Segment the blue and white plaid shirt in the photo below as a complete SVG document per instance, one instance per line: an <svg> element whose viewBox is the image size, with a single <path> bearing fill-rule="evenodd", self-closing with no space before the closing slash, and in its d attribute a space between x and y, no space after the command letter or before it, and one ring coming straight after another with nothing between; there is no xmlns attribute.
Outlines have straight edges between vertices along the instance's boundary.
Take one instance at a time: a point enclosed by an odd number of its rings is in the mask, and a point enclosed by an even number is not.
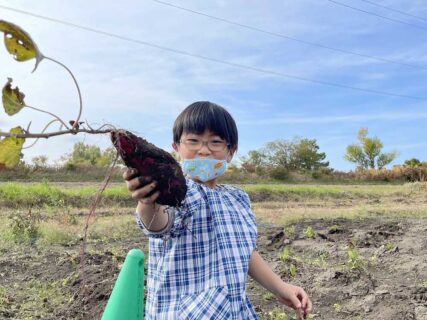
<svg viewBox="0 0 427 320"><path fill-rule="evenodd" d="M137 224L149 237L149 251L147 285L147 296L145 314L147 320L159 319L164 320L183 319L187 320L224 319L258 319L256 314L246 294L246 283L250 256L256 246L257 230L256 222L250 207L250 201L248 195L240 189L227 185L221 185L211 188L187 179L188 192L181 208L168 208L170 222L167 228L158 233L148 231L137 215Z"/></svg>

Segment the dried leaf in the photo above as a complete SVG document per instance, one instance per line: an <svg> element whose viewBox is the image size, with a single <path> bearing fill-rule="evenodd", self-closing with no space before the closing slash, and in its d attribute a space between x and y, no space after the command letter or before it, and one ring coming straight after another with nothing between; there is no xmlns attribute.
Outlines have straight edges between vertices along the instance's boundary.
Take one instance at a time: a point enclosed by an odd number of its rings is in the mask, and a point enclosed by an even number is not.
<svg viewBox="0 0 427 320"><path fill-rule="evenodd" d="M25 141L25 138L18 138L13 136L11 137L7 137L1 140L0 141L0 166L5 166L8 168L12 168L16 166L19 162L21 158L21 152L23 145ZM22 128L18 126L10 130L10 133L15 134L19 134L23 133Z"/></svg>
<svg viewBox="0 0 427 320"><path fill-rule="evenodd" d="M4 41L6 48L10 54L12 54L17 61L26 61L35 58L36 60L36 64L33 71L35 71L39 63L44 57L39 50L37 46L28 34L22 29L18 26L4 20L0 20L0 31L4 32Z"/></svg>
<svg viewBox="0 0 427 320"><path fill-rule="evenodd" d="M24 99L25 95L24 93L20 92L18 87L14 88L13 90L11 84L13 80L9 77L7 82L3 88L2 93L2 100L5 111L9 116L11 116L19 112L25 105Z"/></svg>

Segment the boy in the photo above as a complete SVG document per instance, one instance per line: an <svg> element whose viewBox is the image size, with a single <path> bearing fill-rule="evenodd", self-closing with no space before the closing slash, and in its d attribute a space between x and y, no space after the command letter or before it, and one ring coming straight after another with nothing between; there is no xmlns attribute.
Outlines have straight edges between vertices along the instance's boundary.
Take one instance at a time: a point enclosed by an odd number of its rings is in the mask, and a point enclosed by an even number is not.
<svg viewBox="0 0 427 320"><path fill-rule="evenodd" d="M255 249L256 245L257 229L255 219L251 211L249 197L244 191L235 187L216 184L217 177L224 173L238 147L238 134L235 121L225 109L210 102L196 102L187 107L176 119L173 129L173 147L179 158L187 183L188 191L182 205L178 208L167 208L156 203L159 193L156 189L156 182L149 177L137 177L135 171L129 170L124 173L123 177L133 198L139 202L136 211L137 223L149 237L149 261L148 265L146 315L146 319L184 319L188 320L219 319L259 319L246 295L246 286L247 274L276 296L278 301L296 310L297 319L301 319L311 312L312 304L307 294L302 288L285 283L271 269Z"/></svg>

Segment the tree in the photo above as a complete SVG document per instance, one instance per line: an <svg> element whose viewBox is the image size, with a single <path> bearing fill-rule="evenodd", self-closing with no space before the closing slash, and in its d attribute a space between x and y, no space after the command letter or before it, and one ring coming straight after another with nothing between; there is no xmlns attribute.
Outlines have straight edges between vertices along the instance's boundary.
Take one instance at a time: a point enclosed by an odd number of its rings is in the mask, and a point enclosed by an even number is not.
<svg viewBox="0 0 427 320"><path fill-rule="evenodd" d="M291 140L277 140L267 143L263 149L249 151L248 155L243 158L242 167L248 171L255 172L257 168L267 167L276 169L279 168L289 171L311 171L316 170L322 167L328 167L329 162L323 162L327 154L319 152L319 147L315 139L299 138L298 137Z"/></svg>
<svg viewBox="0 0 427 320"><path fill-rule="evenodd" d="M114 147L109 147L102 151L99 147L95 145L85 144L82 142L78 142L74 144L72 152L61 157L61 160L65 162L65 166L69 167L82 166L91 166L104 167L110 165L114 159L116 155L116 151ZM124 164L123 163L122 159L118 159L118 163Z"/></svg>
<svg viewBox="0 0 427 320"><path fill-rule="evenodd" d="M298 170L303 170L312 171L317 170L323 167L328 167L330 162L321 162L326 159L326 154L323 152L319 152L319 147L315 139L302 138L294 140L294 148L292 157L291 162L292 167Z"/></svg>
<svg viewBox="0 0 427 320"><path fill-rule="evenodd" d="M33 157L32 160L31 160L34 166L34 167L39 168L43 168L47 166L48 157L45 155L38 155L40 156Z"/></svg>
<svg viewBox="0 0 427 320"><path fill-rule="evenodd" d="M322 162L326 157L326 153L320 153L316 139L301 138L297 137L292 140L278 140L268 143L264 149L264 153L267 159L267 163L275 167L283 167L289 170L304 171L312 171L322 167L328 167L329 162Z"/></svg>
<svg viewBox="0 0 427 320"><path fill-rule="evenodd" d="M294 150L294 146L293 142L286 140L275 140L267 143L262 152L265 156L267 164L274 167L283 167L287 169L290 169L293 154Z"/></svg>
<svg viewBox="0 0 427 320"><path fill-rule="evenodd" d="M344 156L345 160L356 163L360 167L366 169L371 168L372 170L376 168L381 169L394 160L397 156L397 151L393 151L388 153L382 153L383 144L380 139L376 137L370 138L367 137L368 133L368 128L361 128L358 132L358 136L359 144L352 144L347 146L346 153Z"/></svg>
<svg viewBox="0 0 427 320"><path fill-rule="evenodd" d="M415 158L410 158L412 159L405 160L403 164L404 167L409 167L414 168L422 166L427 166L427 162L425 161L420 161L419 159Z"/></svg>
<svg viewBox="0 0 427 320"><path fill-rule="evenodd" d="M256 172L260 170L265 164L265 155L260 151L254 150L250 150L252 151L249 151L247 156L245 156L241 157L241 165L244 170L248 172Z"/></svg>
<svg viewBox="0 0 427 320"><path fill-rule="evenodd" d="M95 165L98 167L104 167L108 166L112 163L116 156L117 152L115 148L113 147L109 147L107 148L101 152L101 156L97 159ZM124 164L123 160L119 157L117 160L117 164L121 164L124 165Z"/></svg>

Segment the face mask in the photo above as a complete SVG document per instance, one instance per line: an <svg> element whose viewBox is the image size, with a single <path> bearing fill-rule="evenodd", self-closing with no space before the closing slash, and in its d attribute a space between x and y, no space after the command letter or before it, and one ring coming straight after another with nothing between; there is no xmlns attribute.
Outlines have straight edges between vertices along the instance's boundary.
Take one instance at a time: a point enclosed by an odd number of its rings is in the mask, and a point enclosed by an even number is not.
<svg viewBox="0 0 427 320"><path fill-rule="evenodd" d="M219 160L200 157L202 158L186 159L180 161L181 166L184 174L189 177L204 182L214 179L222 174L226 171L227 164L227 160Z"/></svg>

